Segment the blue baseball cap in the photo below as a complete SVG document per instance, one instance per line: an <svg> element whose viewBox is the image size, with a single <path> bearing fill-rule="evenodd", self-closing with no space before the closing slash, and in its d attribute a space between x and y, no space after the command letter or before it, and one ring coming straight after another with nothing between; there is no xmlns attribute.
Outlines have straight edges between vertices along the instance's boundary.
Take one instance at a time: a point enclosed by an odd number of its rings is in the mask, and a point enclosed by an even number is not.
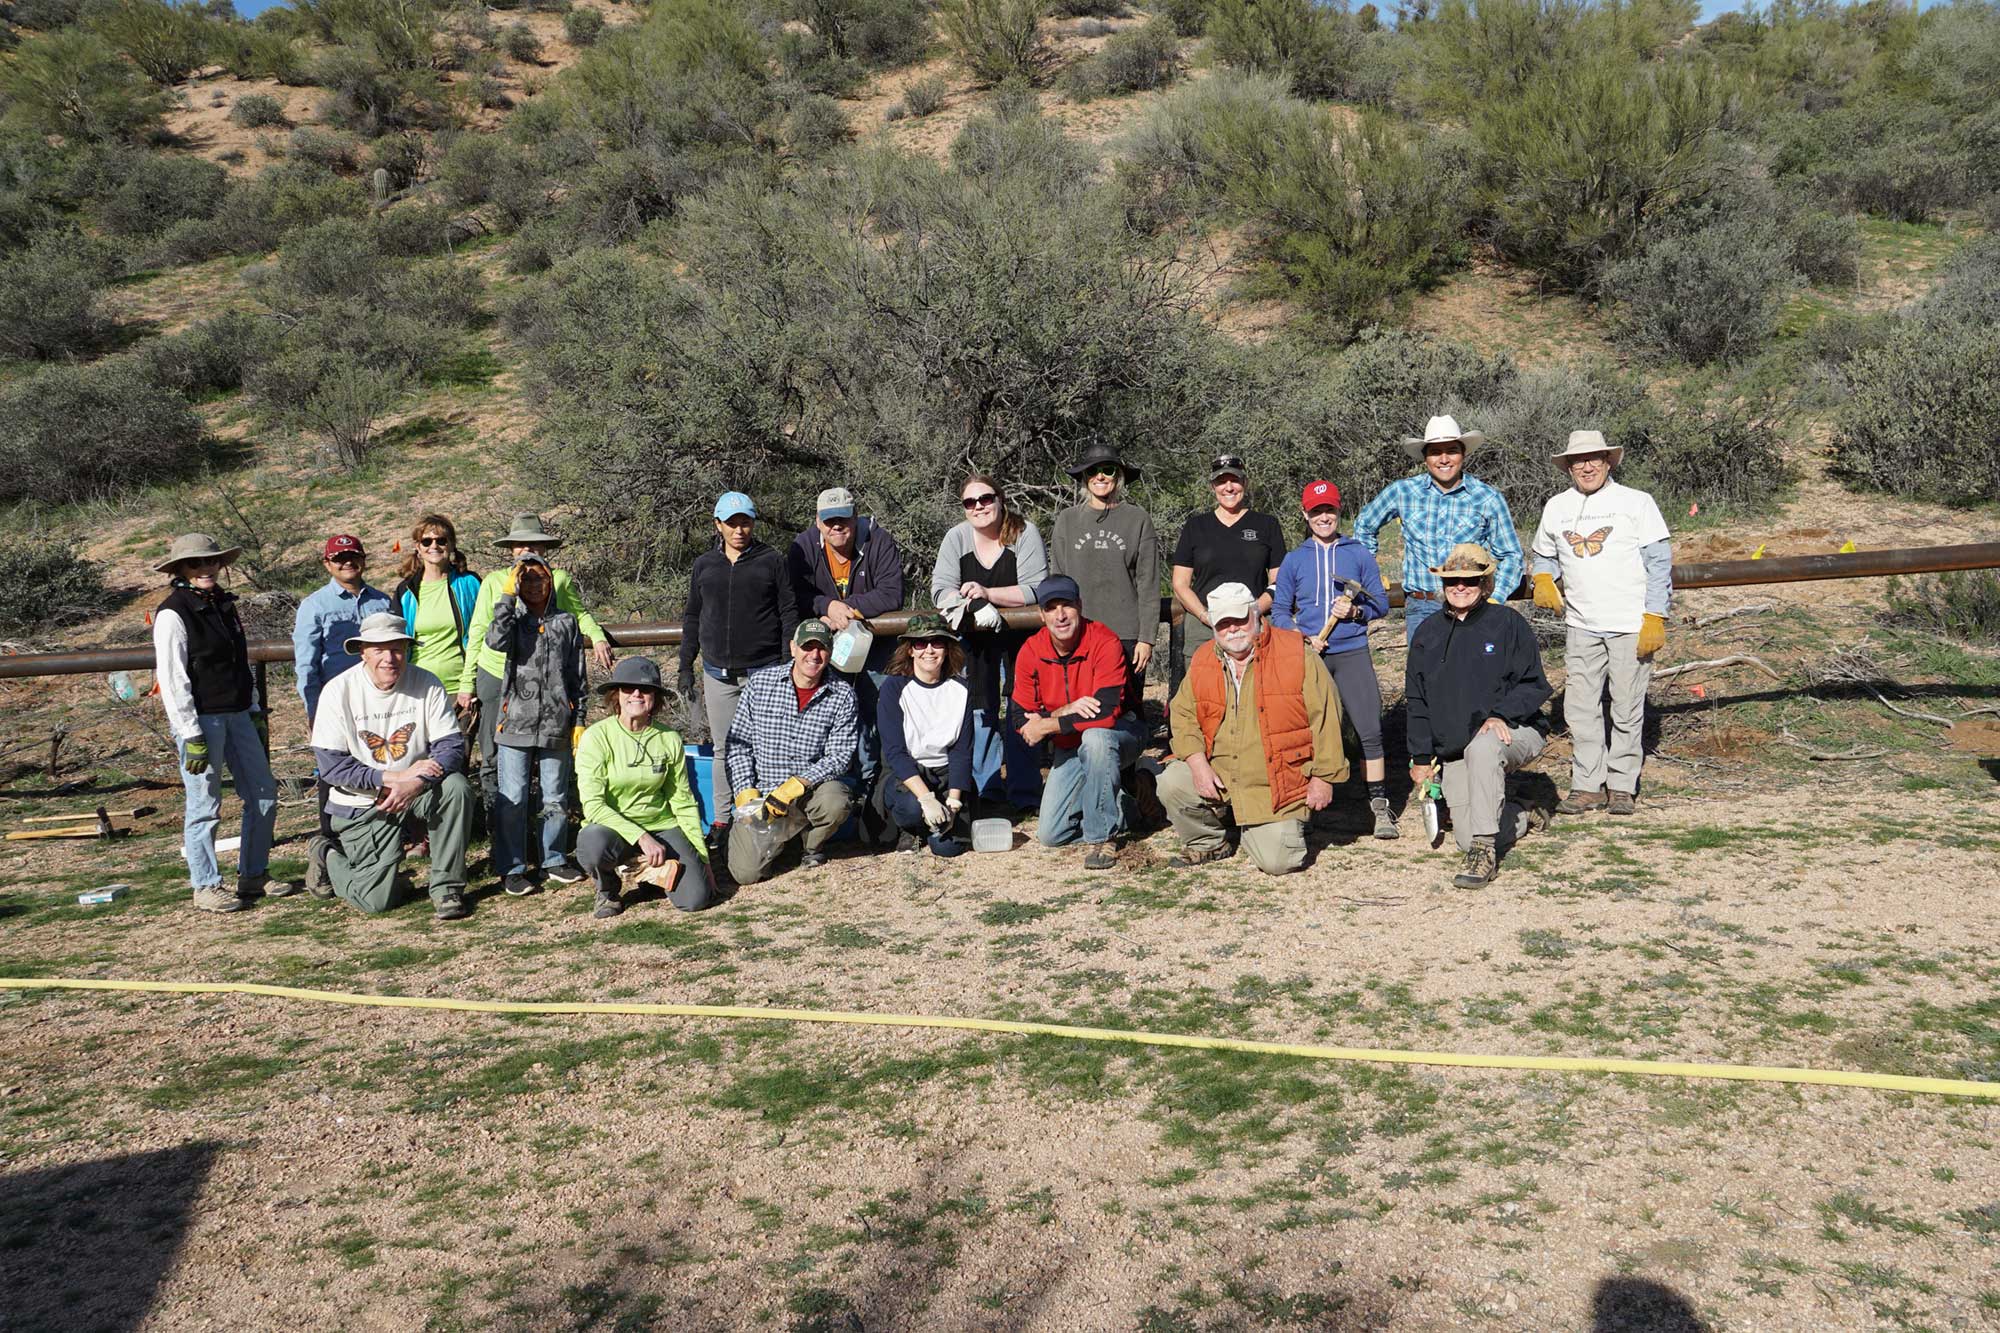
<svg viewBox="0 0 2000 1333"><path fill-rule="evenodd" d="M1066 600L1081 606L1080 588L1076 581L1068 576L1058 575L1046 579L1037 586L1035 597L1038 607L1044 607L1056 600Z"/></svg>
<svg viewBox="0 0 2000 1333"><path fill-rule="evenodd" d="M747 516L754 519L758 516L754 503L747 495L741 492L732 491L723 494L716 503L714 510L714 518L719 521L724 521L737 516Z"/></svg>

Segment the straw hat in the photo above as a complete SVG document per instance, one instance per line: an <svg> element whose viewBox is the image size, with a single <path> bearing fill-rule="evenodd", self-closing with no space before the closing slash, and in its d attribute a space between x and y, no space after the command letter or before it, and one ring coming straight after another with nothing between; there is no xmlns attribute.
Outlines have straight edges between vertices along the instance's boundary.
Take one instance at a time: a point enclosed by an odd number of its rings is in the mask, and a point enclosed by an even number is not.
<svg viewBox="0 0 2000 1333"><path fill-rule="evenodd" d="M1430 418L1423 437L1404 437L1403 444L1406 451L1414 459L1421 461L1428 445L1454 442L1460 442L1468 455L1486 441L1483 432L1462 430L1451 415L1441 415Z"/></svg>
<svg viewBox="0 0 2000 1333"><path fill-rule="evenodd" d="M1489 552L1481 544L1468 542L1454 545L1441 566L1430 567L1431 574L1446 575L1490 577L1497 572L1497 563Z"/></svg>
<svg viewBox="0 0 2000 1333"><path fill-rule="evenodd" d="M213 537L204 533L189 533L176 537L166 557L153 567L156 572L169 573L177 562L192 559L217 559L225 566L234 562L240 554L241 547L220 548Z"/></svg>

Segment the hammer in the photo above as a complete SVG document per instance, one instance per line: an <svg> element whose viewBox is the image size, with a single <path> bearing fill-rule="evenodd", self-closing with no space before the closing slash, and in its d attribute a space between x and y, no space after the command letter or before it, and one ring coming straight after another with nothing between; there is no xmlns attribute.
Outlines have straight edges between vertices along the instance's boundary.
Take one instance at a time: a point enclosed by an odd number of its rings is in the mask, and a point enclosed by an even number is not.
<svg viewBox="0 0 2000 1333"><path fill-rule="evenodd" d="M1310 643L1316 653L1323 652L1327 641L1336 624L1330 617L1323 625L1321 630L1311 638ZM1367 595L1364 587L1356 580L1346 579L1340 581L1343 592L1357 603Z"/></svg>
<svg viewBox="0 0 2000 1333"><path fill-rule="evenodd" d="M82 824L60 828L8 833L5 840L14 841L23 840L95 838L108 841L114 837L116 832L104 807L97 808L95 824Z"/></svg>
<svg viewBox="0 0 2000 1333"><path fill-rule="evenodd" d="M135 818L147 816L157 812L154 806L141 806L131 810L107 814L101 805L96 812L97 818ZM22 822L27 824L48 823L66 823L90 816L86 815L69 814L58 816L25 817Z"/></svg>

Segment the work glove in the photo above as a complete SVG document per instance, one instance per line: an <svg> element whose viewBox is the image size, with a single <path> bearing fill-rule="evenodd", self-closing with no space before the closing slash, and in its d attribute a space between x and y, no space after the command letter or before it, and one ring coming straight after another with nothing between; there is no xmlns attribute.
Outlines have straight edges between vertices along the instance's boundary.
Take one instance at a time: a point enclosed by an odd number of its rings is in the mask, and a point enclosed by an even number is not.
<svg viewBox="0 0 2000 1333"><path fill-rule="evenodd" d="M802 780L795 776L784 781L765 798L765 811L771 818L781 818L788 814L794 805L806 795L807 787Z"/></svg>
<svg viewBox="0 0 2000 1333"><path fill-rule="evenodd" d="M974 621L977 628L991 631L1003 628L1004 622L1000 611L989 603L981 603L974 613Z"/></svg>
<svg viewBox="0 0 2000 1333"><path fill-rule="evenodd" d="M940 832L951 823L951 816L942 802L931 791L925 791L918 795L918 802L926 825L934 832Z"/></svg>
<svg viewBox="0 0 2000 1333"><path fill-rule="evenodd" d="M756 788L750 787L737 791L735 798L735 813L738 818L753 818L763 814L763 794Z"/></svg>
<svg viewBox="0 0 2000 1333"><path fill-rule="evenodd" d="M970 608L970 603L962 601L940 613L955 632L962 630L965 617Z"/></svg>
<svg viewBox="0 0 2000 1333"><path fill-rule="evenodd" d="M1649 659L1665 645L1666 625L1664 616L1652 613L1645 613L1638 635L1636 654L1640 659Z"/></svg>
<svg viewBox="0 0 2000 1333"><path fill-rule="evenodd" d="M1553 576L1546 573L1535 573L1532 579L1534 605L1545 610L1561 612L1565 609L1565 602Z"/></svg>
<svg viewBox="0 0 2000 1333"><path fill-rule="evenodd" d="M586 729L581 726L573 726L571 734L572 750L573 754L580 750L581 745Z"/></svg>
<svg viewBox="0 0 2000 1333"><path fill-rule="evenodd" d="M506 596L512 596L516 594L518 587L518 575L519 565L509 567L503 576L500 589L501 595Z"/></svg>
<svg viewBox="0 0 2000 1333"><path fill-rule="evenodd" d="M676 676L676 691L683 700L693 700L695 683L692 671L684 671Z"/></svg>
<svg viewBox="0 0 2000 1333"><path fill-rule="evenodd" d="M208 771L210 761L208 744L205 739L198 738L183 743L183 767L188 773L198 775Z"/></svg>

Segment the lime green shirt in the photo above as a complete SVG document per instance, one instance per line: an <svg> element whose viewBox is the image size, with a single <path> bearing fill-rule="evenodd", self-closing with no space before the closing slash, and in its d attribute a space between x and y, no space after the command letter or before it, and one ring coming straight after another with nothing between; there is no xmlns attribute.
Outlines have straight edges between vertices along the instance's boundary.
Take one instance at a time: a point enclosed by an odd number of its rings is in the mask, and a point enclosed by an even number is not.
<svg viewBox="0 0 2000 1333"><path fill-rule="evenodd" d="M463 673L465 656L452 604L449 579L421 581L417 586L417 614L415 624L409 627L416 638L414 664L438 677L441 682L457 682Z"/></svg>
<svg viewBox="0 0 2000 1333"><path fill-rule="evenodd" d="M475 603L468 635L470 650L457 681L457 693L475 693L477 671L483 671L497 678L504 677L506 656L503 650L487 646L485 640L492 623L494 604L500 595L500 587L513 567L507 566L484 575ZM584 638L594 644L605 641L606 636L601 626L582 605L573 581L567 571L556 569L552 571L553 597L556 609L573 615Z"/></svg>
<svg viewBox="0 0 2000 1333"><path fill-rule="evenodd" d="M681 735L658 721L636 734L626 729L616 717L602 719L586 730L575 756L577 783L585 823L604 825L635 846L642 834L676 826L705 861L707 853L697 802L687 768Z"/></svg>

